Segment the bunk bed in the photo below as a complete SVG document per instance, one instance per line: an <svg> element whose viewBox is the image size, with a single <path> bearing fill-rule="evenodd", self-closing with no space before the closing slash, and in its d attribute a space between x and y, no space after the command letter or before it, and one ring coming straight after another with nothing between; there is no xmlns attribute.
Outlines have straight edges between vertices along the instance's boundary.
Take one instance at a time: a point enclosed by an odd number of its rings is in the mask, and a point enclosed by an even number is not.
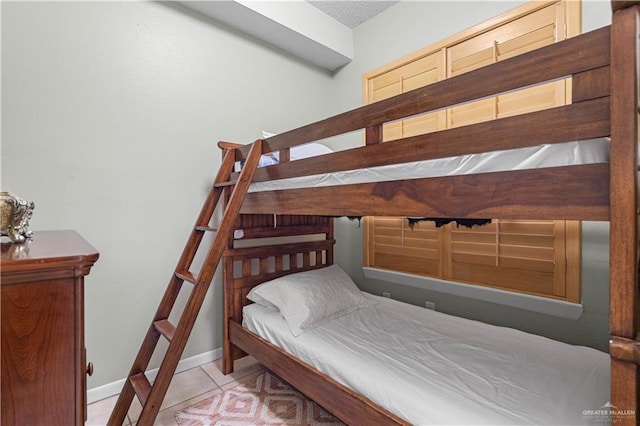
<svg viewBox="0 0 640 426"><path fill-rule="evenodd" d="M378 215L441 218L569 219L610 222L610 400L616 424L636 424L640 379L637 368L640 363L638 281L637 171L638 167L638 47L640 1L612 1L612 25L528 53L262 140L262 154L278 153L277 163L257 169L241 209L241 214L223 257L225 298L224 372L231 373L236 359L249 354L348 424L408 424L407 420L395 414L243 326L243 310L258 310L247 297L257 285L300 272L304 273L330 268L334 263L333 217ZM607 140L606 158L584 163L476 173L306 187L288 186L284 189L258 188L260 182L289 182L299 178L491 152L603 139ZM382 143L382 126L387 122L566 77L572 77L572 104L565 106ZM361 129L365 131L365 146L289 162L290 148ZM221 149L234 149L237 162L246 160L250 147L221 143ZM254 246L244 244L245 240L263 241ZM272 237L290 237L284 243Z"/></svg>

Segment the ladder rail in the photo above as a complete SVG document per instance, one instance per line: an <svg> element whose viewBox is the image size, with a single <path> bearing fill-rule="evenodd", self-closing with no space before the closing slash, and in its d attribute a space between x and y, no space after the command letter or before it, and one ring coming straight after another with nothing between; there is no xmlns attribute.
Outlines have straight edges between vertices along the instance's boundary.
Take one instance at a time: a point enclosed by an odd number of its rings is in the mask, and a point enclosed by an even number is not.
<svg viewBox="0 0 640 426"><path fill-rule="evenodd" d="M145 337L127 377L133 377L138 374L144 374L159 340L160 334L153 332L154 322L168 316L177 298L181 288L181 282L174 272L152 321L146 332ZM223 192L215 187L215 183L224 181L225 176L229 176L235 162L235 155L228 150L224 157L214 183L199 214L196 224L202 223L206 218L208 213L213 211ZM110 419L109 424L122 425L135 394L134 386L128 386L126 382L121 392ZM185 247L176 267L176 270L180 270L193 258L202 238L202 233L192 231L186 243Z"/></svg>
<svg viewBox="0 0 640 426"><path fill-rule="evenodd" d="M176 272L187 271L193 260L204 235L204 233L196 230L197 227L208 223L212 216L223 194L223 190L219 188L214 188L216 183L224 182L229 176L233 169L235 162L235 153L229 149L225 154L219 171L215 179L214 184L205 201L192 230L175 269ZM175 272L171 279L171 283L168 287L163 298L160 303L159 308L154 317L153 322L167 318L177 298L181 288L182 280Z"/></svg>
<svg viewBox="0 0 640 426"><path fill-rule="evenodd" d="M223 198L224 188L216 185L228 180L235 164L235 151L226 150L221 166L211 190L202 208L179 260L177 266L144 339L109 420L108 425L119 425L123 423L136 392L131 382L133 377L139 384L140 374L144 375L161 335L170 336L169 347L166 352L153 385L149 387L137 385L135 388L149 390L140 398L144 401L142 411L138 420L138 425L151 425L156 418L172 378L216 270L226 246L228 238L233 229L245 196L257 168L262 151L262 140L257 140L253 145L230 197L227 201L221 223L176 327L169 334L165 331L172 326L167 320L174 306L184 280L177 272L188 272L204 235L203 228L206 228L218 204Z"/></svg>
<svg viewBox="0 0 640 426"><path fill-rule="evenodd" d="M168 351L161 364L160 369L139 419L138 424L142 425L151 424L156 417L183 351L200 309L203 301L226 246L226 237L233 230L236 218L256 169L262 152L261 141L258 141L252 148L233 192L224 212L223 219L219 227L217 236L211 247L198 277L198 281L192 291L175 331L174 337L170 344L177 346L180 350ZM151 406L148 410L144 410L149 406Z"/></svg>

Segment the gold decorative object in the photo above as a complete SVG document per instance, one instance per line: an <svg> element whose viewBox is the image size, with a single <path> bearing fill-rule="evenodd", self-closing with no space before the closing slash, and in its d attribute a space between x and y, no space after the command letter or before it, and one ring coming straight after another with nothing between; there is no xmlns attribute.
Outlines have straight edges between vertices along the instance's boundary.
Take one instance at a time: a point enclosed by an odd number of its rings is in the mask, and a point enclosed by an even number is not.
<svg viewBox="0 0 640 426"><path fill-rule="evenodd" d="M6 236L10 238L13 243L21 243L32 238L32 232L28 230L29 222L32 215L35 204L19 197L9 192L0 192L0 236Z"/></svg>

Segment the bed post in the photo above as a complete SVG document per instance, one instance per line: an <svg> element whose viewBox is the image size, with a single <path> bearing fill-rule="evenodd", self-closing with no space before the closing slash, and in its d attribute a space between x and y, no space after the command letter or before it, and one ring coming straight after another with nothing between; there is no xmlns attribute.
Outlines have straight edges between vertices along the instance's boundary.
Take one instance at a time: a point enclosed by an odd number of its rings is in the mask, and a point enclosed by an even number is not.
<svg viewBox="0 0 640 426"><path fill-rule="evenodd" d="M613 12L611 30L611 118L610 185L610 304L611 402L615 407L612 412L612 422L622 425L637 425L639 385L640 344L638 340L639 305L638 278L638 199L637 194L638 144L638 36L639 2L612 1Z"/></svg>

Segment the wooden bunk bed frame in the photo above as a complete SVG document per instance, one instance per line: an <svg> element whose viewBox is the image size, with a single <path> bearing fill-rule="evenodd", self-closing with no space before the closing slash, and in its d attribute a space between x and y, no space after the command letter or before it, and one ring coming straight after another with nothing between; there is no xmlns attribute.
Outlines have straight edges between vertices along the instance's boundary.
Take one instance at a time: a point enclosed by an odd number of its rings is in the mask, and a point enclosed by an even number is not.
<svg viewBox="0 0 640 426"><path fill-rule="evenodd" d="M254 285L286 274L332 265L334 237L331 217L377 215L472 218L555 219L610 221L610 310L611 404L635 415L616 418L618 424L637 424L640 378L638 262L638 49L640 1L612 1L612 25L434 84L262 140L263 153L279 151L281 163L256 170L254 182L413 161L610 136L610 163L595 164L316 188L248 193L235 229L242 230L245 239L315 234L315 241L292 242L249 248L237 247L237 240L230 239L224 256L225 316L224 373L232 372L234 360L249 354L348 424L408 424L401 419L242 327L242 307L249 303L245 295ZM384 123L564 77L572 77L572 101L570 105L398 140L382 144L382 127ZM290 147L364 129L366 146L288 163ZM227 150L235 147L237 161L247 158L249 146L220 145Z"/></svg>

